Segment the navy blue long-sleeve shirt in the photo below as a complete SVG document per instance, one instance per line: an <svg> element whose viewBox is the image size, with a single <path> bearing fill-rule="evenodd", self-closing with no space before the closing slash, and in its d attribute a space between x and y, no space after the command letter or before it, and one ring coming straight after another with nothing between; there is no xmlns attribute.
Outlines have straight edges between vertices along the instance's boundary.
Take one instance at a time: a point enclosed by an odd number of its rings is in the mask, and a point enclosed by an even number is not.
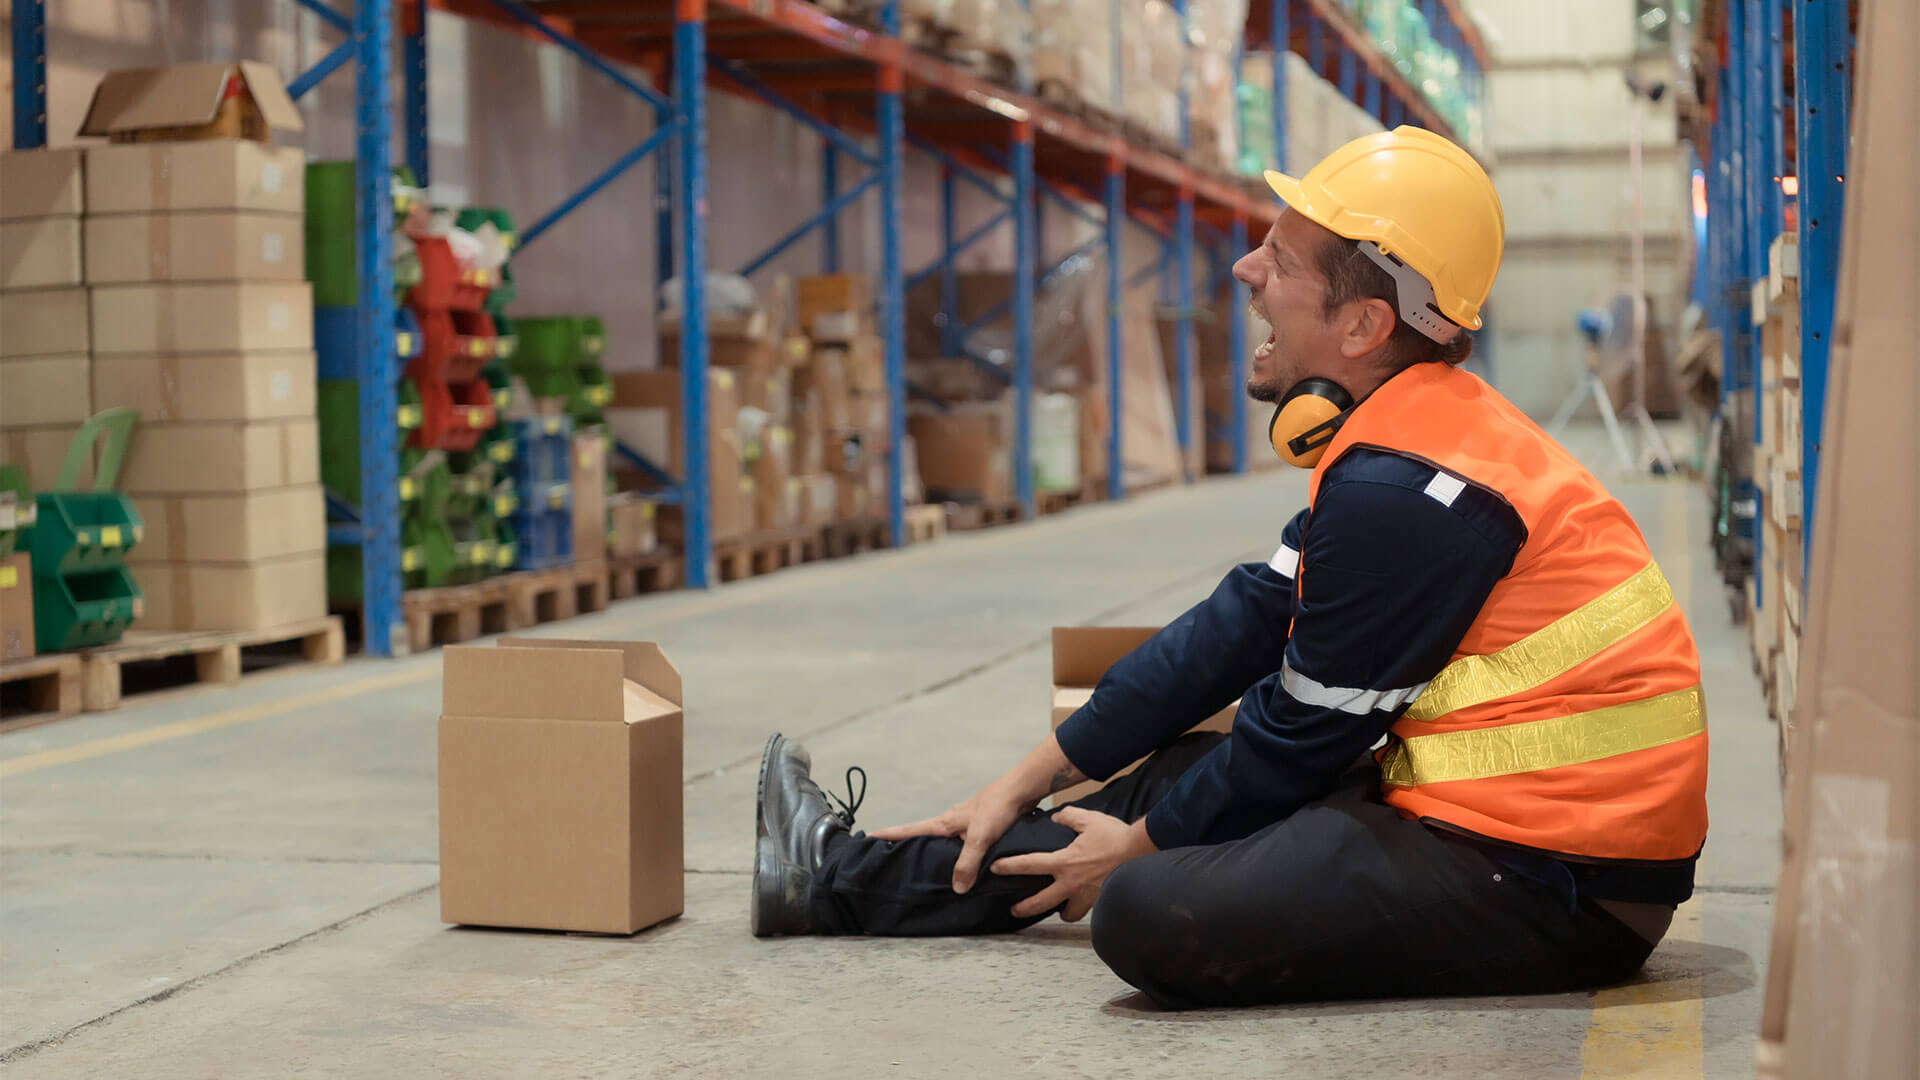
<svg viewBox="0 0 1920 1080"><path fill-rule="evenodd" d="M1329 792L1339 774L1385 735L1400 714L1447 663L1495 584L1509 571L1526 534L1518 514L1498 495L1415 459L1360 447L1342 456L1323 476L1316 506L1289 521L1272 561L1235 567L1213 593L1109 670L1086 705L1059 727L1056 737L1069 760L1090 778L1104 779L1170 741L1238 698L1241 704L1229 739L1187 773L1145 819L1149 836L1160 849L1233 840L1250 834Z"/></svg>

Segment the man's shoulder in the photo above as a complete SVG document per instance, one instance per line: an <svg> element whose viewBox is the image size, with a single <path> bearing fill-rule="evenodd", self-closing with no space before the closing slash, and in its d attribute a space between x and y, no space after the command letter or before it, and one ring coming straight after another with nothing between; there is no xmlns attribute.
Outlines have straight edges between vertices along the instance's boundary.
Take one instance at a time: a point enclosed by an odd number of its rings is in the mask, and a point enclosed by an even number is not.
<svg viewBox="0 0 1920 1080"><path fill-rule="evenodd" d="M1321 481L1313 517L1348 519L1363 527L1434 527L1457 521L1493 544L1516 549L1526 542L1527 529L1519 513L1497 490L1411 453L1383 447L1355 446L1330 465Z"/></svg>

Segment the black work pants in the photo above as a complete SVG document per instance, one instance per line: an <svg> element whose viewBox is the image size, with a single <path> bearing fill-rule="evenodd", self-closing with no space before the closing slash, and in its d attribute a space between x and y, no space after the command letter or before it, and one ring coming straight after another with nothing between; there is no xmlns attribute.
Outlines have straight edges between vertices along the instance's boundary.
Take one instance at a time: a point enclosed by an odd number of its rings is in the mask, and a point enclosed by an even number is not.
<svg viewBox="0 0 1920 1080"><path fill-rule="evenodd" d="M1561 894L1500 868L1479 847L1407 818L1382 802L1378 769L1369 761L1345 774L1333 794L1252 835L1229 843L1165 850L1129 862L1110 875L1091 914L1093 947L1115 973L1164 1007L1178 1008L1351 998L1542 993L1585 989L1620 981L1641 968L1653 945L1587 901L1571 906ZM828 933L892 936L955 935L1019 930L1046 917L1012 917L1011 906L1050 884L1046 877L993 875L987 868L998 857L1063 849L1077 834L1039 810L1024 816L990 849L975 886L966 896L953 893L950 879L961 841L937 836L889 843L858 834L835 842L815 879L812 903L817 922ZM1135 822L1223 735L1188 734L1131 773L1073 805Z"/></svg>

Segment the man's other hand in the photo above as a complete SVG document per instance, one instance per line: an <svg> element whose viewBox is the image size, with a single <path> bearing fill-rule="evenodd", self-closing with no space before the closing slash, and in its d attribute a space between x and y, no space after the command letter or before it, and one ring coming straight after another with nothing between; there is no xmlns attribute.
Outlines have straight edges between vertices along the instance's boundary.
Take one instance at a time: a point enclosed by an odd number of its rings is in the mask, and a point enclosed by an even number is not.
<svg viewBox="0 0 1920 1080"><path fill-rule="evenodd" d="M985 853L1035 801L1005 794L1002 784L996 783L938 816L910 824L877 830L869 835L882 841L899 841L918 836L945 836L962 838L963 846L953 871L952 886L955 893L964 894L975 884Z"/></svg>
<svg viewBox="0 0 1920 1080"><path fill-rule="evenodd" d="M1023 918L1043 914L1065 903L1062 918L1069 923L1079 921L1091 909L1107 877L1120 865L1132 859L1158 850L1146 833L1143 822L1130 826L1116 817L1076 807L1067 807L1054 814L1054 820L1075 830L1078 836L1068 847L1057 852L1029 854L998 859L990 868L998 875L1052 875L1054 884L1012 907L1012 915Z"/></svg>

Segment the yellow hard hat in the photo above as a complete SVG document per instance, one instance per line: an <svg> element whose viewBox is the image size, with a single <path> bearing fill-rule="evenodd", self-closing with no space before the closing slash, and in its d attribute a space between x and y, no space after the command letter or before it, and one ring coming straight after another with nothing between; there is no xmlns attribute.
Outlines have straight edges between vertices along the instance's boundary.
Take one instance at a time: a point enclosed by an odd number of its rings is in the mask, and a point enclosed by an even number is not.
<svg viewBox="0 0 1920 1080"><path fill-rule="evenodd" d="M1415 271L1431 285L1438 310L1457 325L1476 330L1482 326L1479 312L1497 274L1504 246L1504 214L1491 180L1470 154L1446 138L1425 129L1403 126L1346 143L1297 179L1266 170L1266 182L1289 207L1335 233L1352 240L1371 241Z"/></svg>

